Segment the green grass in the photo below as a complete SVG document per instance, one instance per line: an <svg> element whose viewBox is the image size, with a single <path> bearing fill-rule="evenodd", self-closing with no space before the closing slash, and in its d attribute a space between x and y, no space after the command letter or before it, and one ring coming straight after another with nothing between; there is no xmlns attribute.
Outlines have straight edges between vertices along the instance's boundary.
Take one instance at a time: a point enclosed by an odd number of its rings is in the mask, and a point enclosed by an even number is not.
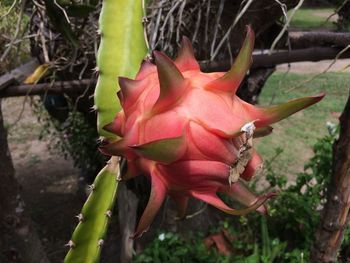
<svg viewBox="0 0 350 263"><path fill-rule="evenodd" d="M330 114L333 112L342 112L349 93L350 73L328 73L324 74L294 90L288 91L291 87L311 77L311 75L306 75L275 73L268 81L263 89L260 99L260 105L270 105L272 97L275 97L272 104L277 104L295 98L317 94L321 92L326 92L326 96L321 102L282 121L273 125L274 129L272 135L257 140L257 147L260 154L266 159L270 159L274 155L276 147L281 147L284 151L277 159L273 165L275 171L285 175L293 175L302 170L305 162L313 155L312 151L312 147L318 138L325 136L328 132L326 126L327 121L338 123L337 119Z"/></svg>
<svg viewBox="0 0 350 263"><path fill-rule="evenodd" d="M333 22L329 21L326 22L328 16L332 14L334 10L330 8L302 8L297 11L294 16L292 20L290 25L292 28L296 28L305 30L309 30L317 28L321 28L330 29L330 30L335 29L335 26ZM289 14L290 16L290 11Z"/></svg>

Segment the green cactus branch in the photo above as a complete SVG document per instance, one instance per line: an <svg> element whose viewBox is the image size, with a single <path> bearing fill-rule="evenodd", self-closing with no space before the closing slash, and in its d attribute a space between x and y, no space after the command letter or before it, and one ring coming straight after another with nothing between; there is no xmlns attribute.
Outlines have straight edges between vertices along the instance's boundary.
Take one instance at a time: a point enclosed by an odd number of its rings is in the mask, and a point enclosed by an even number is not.
<svg viewBox="0 0 350 263"><path fill-rule="evenodd" d="M97 57L97 69L99 76L95 91L95 106L98 116L97 126L100 135L109 139L115 139L115 135L103 130L104 126L113 121L116 114L121 108L120 103L117 98L116 93L119 89L117 78L121 76L133 78L138 70L141 62L147 51L142 22L144 11L142 5L142 0L104 0L99 20L100 26L101 41ZM102 244L103 245L109 219L115 203L118 184L118 179L120 176L119 157L112 157L108 164L102 170L96 178L92 186L92 191L81 212L77 217L80 221L72 236L71 240L68 243L70 249L64 261L66 263L95 263L99 262Z"/></svg>
<svg viewBox="0 0 350 263"><path fill-rule="evenodd" d="M116 114L121 108L120 103L117 98L116 93L119 89L117 81L118 76L133 78L137 72L139 68L141 60L145 57L147 50L142 22L143 15L142 0L104 0L99 22L100 26L101 42L97 57L97 69L99 73L99 77L95 91L95 104L98 115L98 130L101 135L110 139L115 138L115 135L104 130L103 127L107 124L113 121Z"/></svg>
<svg viewBox="0 0 350 263"><path fill-rule="evenodd" d="M77 216L79 223L74 232L71 239L67 244L70 248L70 249L64 261L66 263L94 263L99 262L101 247L102 247L107 229L108 222L112 214L113 207L115 203L118 183L118 179L120 171L119 166L119 158L113 157L105 167L100 171L91 187L91 192L87 200L82 209L81 213Z"/></svg>

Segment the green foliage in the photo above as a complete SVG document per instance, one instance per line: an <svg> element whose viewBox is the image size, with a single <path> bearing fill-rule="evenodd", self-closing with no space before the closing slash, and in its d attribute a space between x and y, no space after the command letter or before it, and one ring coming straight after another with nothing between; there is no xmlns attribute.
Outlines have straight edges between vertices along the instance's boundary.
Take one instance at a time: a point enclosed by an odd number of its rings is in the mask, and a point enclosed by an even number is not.
<svg viewBox="0 0 350 263"><path fill-rule="evenodd" d="M12 43L10 46L9 44L14 36L18 27L18 35L17 37L25 34L25 30L28 25L29 17L24 13L22 19L19 28L18 25L20 10L20 5L16 5L11 9L12 1L6 0L8 1L0 0L0 15L1 19L0 26L0 57L4 56L2 60L0 64L0 75L1 75L18 65L20 65L24 60L28 59L29 49L29 39L23 39L17 43ZM5 56L5 52L7 55Z"/></svg>
<svg viewBox="0 0 350 263"><path fill-rule="evenodd" d="M79 168L86 169L91 171L95 171L100 168L100 164L104 162L104 157L97 151L98 143L97 139L98 137L96 130L90 126L88 122L85 118L82 113L76 111L72 111L68 113L68 117L65 122L61 124L58 130L60 134L66 140L58 140L56 146L60 147L65 153L69 152L75 163Z"/></svg>
<svg viewBox="0 0 350 263"><path fill-rule="evenodd" d="M277 186L282 189L280 196L270 202L271 209L269 223L274 235L280 237L284 240L289 240L291 245L303 249L307 249L311 246L316 228L320 219L320 210L323 206L325 202L326 190L330 180L332 163L332 144L337 135L337 131L333 129L330 134L318 140L313 149L314 155L306 164L303 172L298 174L294 184L288 185L286 180L277 175L270 169L266 177L271 186Z"/></svg>
<svg viewBox="0 0 350 263"><path fill-rule="evenodd" d="M233 262L242 263L265 263L280 262L284 255L284 253L287 244L285 242L281 242L278 238L271 239L269 234L266 219L260 215L260 240L249 244L251 245L245 245L246 248L253 246L253 250L252 254L247 254L248 250L246 249L243 254L239 255L234 254L233 258ZM239 244L237 238L233 244L233 249L242 248ZM244 232L241 233L244 234Z"/></svg>
<svg viewBox="0 0 350 263"><path fill-rule="evenodd" d="M217 263L221 263L230 262L228 258L218 253L213 250L206 248L200 236L193 237L189 240L186 240L178 234L168 232L159 234L158 237L148 244L147 248L141 253L135 256L133 263L161 263L165 262L170 263L187 263L196 262Z"/></svg>
<svg viewBox="0 0 350 263"><path fill-rule="evenodd" d="M268 232L266 219L260 216L260 236L255 233L249 225L246 217L240 217L241 225L232 224L232 218L222 221L217 228L212 230L212 233L217 233L220 229L224 229L232 238L231 246L232 256L226 256L217 252L215 249L209 249L205 247L202 234L193 235L186 240L178 234L170 233L162 233L149 244L143 252L135 256L133 263L159 262L182 263L182 262L191 263L195 262L202 263L223 263L227 262L244 263L265 263L280 262L285 259L291 258L295 259L298 255L298 251L293 251L293 254L289 253L285 253L287 242L282 242L277 238L271 239ZM282 261L294 263L304 261Z"/></svg>
<svg viewBox="0 0 350 263"><path fill-rule="evenodd" d="M298 174L295 183L287 184L287 178L274 170L272 165L284 151L280 148L276 148L274 156L265 162L266 178L270 186L281 189L280 195L273 200L269 201L270 215L266 218L257 213L253 213L243 217L228 217L211 232L216 233L223 228L232 238L231 247L233 254L229 257L225 257L212 250L203 250L203 238L198 236L186 241L178 235L169 233L160 235L157 239L153 240L143 252L135 257L135 263L148 262L224 262L247 263L306 263L308 260L310 247L313 241L315 230L319 223L321 210L325 202L326 190L330 180L332 163L332 145L339 132L336 125L328 123L329 134L317 140L313 148L314 155L305 165L304 172ZM346 234L343 248L348 247L350 243L349 235ZM350 234L350 229L346 232Z"/></svg>

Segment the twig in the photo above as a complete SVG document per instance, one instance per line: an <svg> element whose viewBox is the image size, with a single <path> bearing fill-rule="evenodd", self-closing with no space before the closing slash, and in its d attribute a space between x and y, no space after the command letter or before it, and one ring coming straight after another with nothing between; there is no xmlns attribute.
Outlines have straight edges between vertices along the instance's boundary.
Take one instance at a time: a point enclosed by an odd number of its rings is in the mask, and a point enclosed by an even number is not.
<svg viewBox="0 0 350 263"><path fill-rule="evenodd" d="M42 45L43 54L45 63L50 63L50 61L46 45L46 40L44 36L44 24L41 20L40 25L40 29L41 33L39 33L40 40Z"/></svg>
<svg viewBox="0 0 350 263"><path fill-rule="evenodd" d="M296 89L307 83L308 83L316 78L321 75L325 73L336 63L340 56L344 54L346 51L350 49L350 45L349 45L343 49L337 54L333 60L328 66L326 69L321 72L317 74L316 74L308 79L304 81L299 82L298 84L292 87L285 91L286 93Z"/></svg>
<svg viewBox="0 0 350 263"><path fill-rule="evenodd" d="M210 55L211 55L211 57L214 52L214 50L216 42L217 35L220 22L220 20L223 10L225 2L225 0L220 0L219 8L217 12L216 19L214 27L214 30L212 40Z"/></svg>
<svg viewBox="0 0 350 263"><path fill-rule="evenodd" d="M144 38L145 42L148 52L150 52L150 48L148 38L147 27L147 23L149 22L147 17L145 4L145 0L142 0L142 4L143 16L142 21L144 32L143 31L144 35Z"/></svg>
<svg viewBox="0 0 350 263"><path fill-rule="evenodd" d="M58 81L50 83L43 83L31 85L25 85L11 86L5 89L0 91L0 98L5 97L30 96L36 95L51 94L61 94L65 93L72 94L80 94L83 92L87 92L85 88L92 89L93 87L94 81L89 79L82 79L84 80L64 81Z"/></svg>
<svg viewBox="0 0 350 263"><path fill-rule="evenodd" d="M184 9L186 4L186 0L183 0L183 2L179 10L179 21L176 32L176 42L178 43L180 40L180 30L182 22L182 17Z"/></svg>
<svg viewBox="0 0 350 263"><path fill-rule="evenodd" d="M20 32L21 26L22 21L25 9L26 0L22 0L21 5L21 7L19 15L17 22L16 29L14 36L10 42L8 46L4 52L0 59L0 62L4 61L4 60L8 55L13 46L15 41L16 41L18 36Z"/></svg>
<svg viewBox="0 0 350 263"><path fill-rule="evenodd" d="M305 0L299 0L298 4L297 5L292 11L289 17L287 17L287 19L282 29L278 35L274 40L270 48L269 53L270 54L272 54L273 51L278 42L282 37L285 32L288 28L291 20L294 16L296 12L302 5L304 1Z"/></svg>
<svg viewBox="0 0 350 263"><path fill-rule="evenodd" d="M65 17L65 18L70 25L71 23L71 22L64 8L59 5L56 0L54 0L54 4L62 11Z"/></svg>
<svg viewBox="0 0 350 263"><path fill-rule="evenodd" d="M18 1L19 0L14 0L11 6L7 12L3 15L0 17L0 21L1 20L10 14L16 5Z"/></svg>
<svg viewBox="0 0 350 263"><path fill-rule="evenodd" d="M200 27L202 15L202 10L199 6L198 11L198 15L196 24L194 33L192 38L192 42L193 44L196 38Z"/></svg>
<svg viewBox="0 0 350 263"><path fill-rule="evenodd" d="M197 211L191 214L186 216L185 219L191 219L201 214L206 210L208 206L207 203L204 203L203 207Z"/></svg>
<svg viewBox="0 0 350 263"><path fill-rule="evenodd" d="M342 4L339 6L337 8L332 14L328 16L324 23L321 24L321 26L323 26L335 15L342 9L349 0L344 0Z"/></svg>
<svg viewBox="0 0 350 263"><path fill-rule="evenodd" d="M334 57L338 56L338 58L350 58L350 52L345 51L340 54L338 54L342 51L338 48L324 47L316 47L312 48L299 49L290 51L283 51L275 52L271 55L265 54L253 54L253 63L251 68L271 67L275 65L287 63L306 61L317 61L333 59ZM201 69L205 72L209 72L226 71L230 69L231 65L229 60L219 61L211 61L207 60L205 61L200 61Z"/></svg>
<svg viewBox="0 0 350 263"><path fill-rule="evenodd" d="M227 31L219 43L217 47L213 53L210 57L210 61L213 61L217 55L222 46L227 39L233 29L237 23L240 19L245 13L254 0L248 0L244 7L242 9L238 14L232 24L228 29Z"/></svg>

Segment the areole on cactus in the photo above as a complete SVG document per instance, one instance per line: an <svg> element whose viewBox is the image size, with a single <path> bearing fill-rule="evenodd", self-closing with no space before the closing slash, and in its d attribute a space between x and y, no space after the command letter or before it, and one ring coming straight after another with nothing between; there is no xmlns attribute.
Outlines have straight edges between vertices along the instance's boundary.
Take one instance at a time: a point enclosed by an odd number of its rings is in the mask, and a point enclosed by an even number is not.
<svg viewBox="0 0 350 263"><path fill-rule="evenodd" d="M271 193L257 197L247 189L243 181L249 181L263 161L252 147L253 137L263 136L271 133L272 129L270 125L321 100L325 94L293 100L283 104L266 108L254 106L243 101L235 94L251 65L254 42L254 33L249 26L242 48L229 72L202 73L194 56L192 46L187 38L183 38L182 45L177 58L173 61L162 53L154 50L155 65L147 61L143 62L135 80L119 77L120 90L118 94L123 109L117 115L113 123L108 124L104 129L118 135L122 139L106 142L100 148L104 154L122 156L126 158L128 166L127 174L121 179L126 179L143 174L147 175L151 181L151 192L148 203L135 232L134 237L139 237L148 229L157 212L160 208L167 194L174 200L177 205L180 218L185 216L188 199L193 197L208 203L229 214L240 215L256 210L262 213L266 213L265 201L275 194ZM240 210L229 208L216 194L225 193L246 207Z"/></svg>

